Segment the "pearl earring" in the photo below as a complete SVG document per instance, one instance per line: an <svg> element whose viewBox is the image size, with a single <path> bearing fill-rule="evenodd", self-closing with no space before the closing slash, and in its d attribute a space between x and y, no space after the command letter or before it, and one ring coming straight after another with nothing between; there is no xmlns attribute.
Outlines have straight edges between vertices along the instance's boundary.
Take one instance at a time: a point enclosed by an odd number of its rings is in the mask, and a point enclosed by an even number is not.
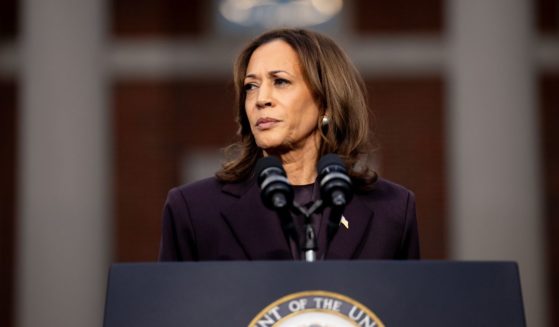
<svg viewBox="0 0 559 327"><path fill-rule="evenodd" d="M328 116L326 115L325 114L322 118L321 123L323 128L328 126L330 122L330 120Z"/></svg>

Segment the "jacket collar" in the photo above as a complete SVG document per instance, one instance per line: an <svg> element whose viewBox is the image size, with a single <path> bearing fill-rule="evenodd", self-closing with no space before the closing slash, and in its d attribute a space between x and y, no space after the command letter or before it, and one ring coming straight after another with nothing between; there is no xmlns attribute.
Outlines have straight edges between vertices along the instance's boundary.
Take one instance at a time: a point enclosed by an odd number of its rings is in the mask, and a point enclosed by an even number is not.
<svg viewBox="0 0 559 327"><path fill-rule="evenodd" d="M346 207L343 213L343 216L347 222L347 228L341 224L333 238L326 254L326 259L354 259L358 257L359 253L359 248L370 228L370 223L374 216L374 211L369 206L364 196L355 195L351 201ZM325 239L326 235L326 220L321 229L321 234Z"/></svg>
<svg viewBox="0 0 559 327"><path fill-rule="evenodd" d="M222 210L222 215L234 234L243 249L249 260L288 260L292 258L288 242L283 232L279 218L276 213L265 207L260 197L260 189L254 178L245 182L228 184L223 185L222 191L239 199L231 205Z"/></svg>
<svg viewBox="0 0 559 327"><path fill-rule="evenodd" d="M260 189L254 178L240 183L229 183L222 186L222 191L239 199L231 205L222 210L222 215L250 260L286 260L293 259L291 253L288 242L284 234L278 215L271 210L265 207L260 197ZM363 195L356 195L345 209L343 215L348 222L348 228L341 226L330 244L326 259L351 259L357 257L359 246L367 232L374 213ZM327 216L331 211L326 209L321 227L319 244L325 244Z"/></svg>

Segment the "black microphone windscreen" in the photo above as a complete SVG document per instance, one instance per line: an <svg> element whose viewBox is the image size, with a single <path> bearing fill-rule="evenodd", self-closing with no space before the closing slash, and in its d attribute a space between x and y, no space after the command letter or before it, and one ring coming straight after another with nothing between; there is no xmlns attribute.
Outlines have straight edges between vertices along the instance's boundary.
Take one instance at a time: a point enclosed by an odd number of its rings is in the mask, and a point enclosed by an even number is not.
<svg viewBox="0 0 559 327"><path fill-rule="evenodd" d="M255 166L256 177L257 176L259 176L263 170L268 169L266 168L276 167L282 170L283 172L283 168L280 161L277 157L270 156L268 157L264 157L258 160Z"/></svg>
<svg viewBox="0 0 559 327"><path fill-rule="evenodd" d="M343 162L339 156L335 154L331 153L327 154L320 159L317 165L317 170L320 174L323 170L325 168L332 165L342 166L345 170L345 166Z"/></svg>

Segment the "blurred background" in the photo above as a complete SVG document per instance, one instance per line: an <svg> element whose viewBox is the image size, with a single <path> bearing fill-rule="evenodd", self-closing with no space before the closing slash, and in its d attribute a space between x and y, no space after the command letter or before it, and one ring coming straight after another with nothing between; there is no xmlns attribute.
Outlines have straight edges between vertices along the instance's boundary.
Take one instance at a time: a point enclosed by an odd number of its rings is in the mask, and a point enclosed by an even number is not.
<svg viewBox="0 0 559 327"><path fill-rule="evenodd" d="M426 0L422 1L340 0L157 0L70 1L66 0L1 0L0 9L0 326L101 326L108 265L113 262L156 261L158 251L161 213L167 191L174 186L212 175L221 163L221 149L235 140L232 71L233 59L248 40L266 29L278 26L301 26L318 30L334 38L348 53L366 80L378 146L372 162L382 175L416 192L423 258L454 260L511 260L519 262L528 326L559 326L559 240L559 172L559 116L559 0Z"/></svg>

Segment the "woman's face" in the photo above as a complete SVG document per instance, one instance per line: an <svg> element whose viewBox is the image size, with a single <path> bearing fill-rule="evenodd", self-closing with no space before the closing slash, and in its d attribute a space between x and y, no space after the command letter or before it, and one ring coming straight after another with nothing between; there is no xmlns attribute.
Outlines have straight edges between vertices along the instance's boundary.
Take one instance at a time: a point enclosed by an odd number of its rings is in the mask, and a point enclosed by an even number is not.
<svg viewBox="0 0 559 327"><path fill-rule="evenodd" d="M281 152L293 150L317 150L319 136L317 128L320 113L319 108L304 78L298 55L284 40L275 40L261 46L254 51L250 59L244 81L244 86L246 93L245 108L252 132L255 138L257 145L267 153L274 152Z"/></svg>

